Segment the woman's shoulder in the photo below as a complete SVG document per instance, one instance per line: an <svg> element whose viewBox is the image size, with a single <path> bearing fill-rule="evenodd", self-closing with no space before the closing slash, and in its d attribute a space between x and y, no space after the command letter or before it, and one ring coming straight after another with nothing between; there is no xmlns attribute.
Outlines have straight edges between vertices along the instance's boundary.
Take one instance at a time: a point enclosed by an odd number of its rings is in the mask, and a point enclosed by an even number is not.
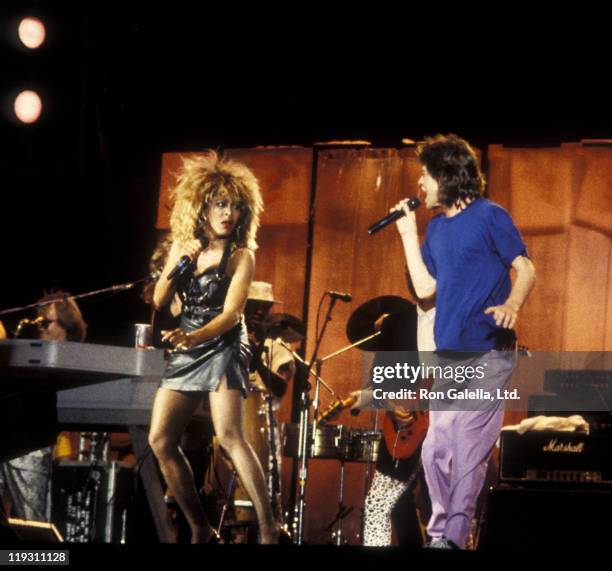
<svg viewBox="0 0 612 571"><path fill-rule="evenodd" d="M245 247L241 247L234 250L230 255L228 262L228 272L232 274L239 265L244 264L254 264L255 260L255 254L253 250L249 248Z"/></svg>
<svg viewBox="0 0 612 571"><path fill-rule="evenodd" d="M255 258L255 252L251 248L245 247L239 247L234 250L230 255L230 261L235 260L240 260L246 258L254 260Z"/></svg>

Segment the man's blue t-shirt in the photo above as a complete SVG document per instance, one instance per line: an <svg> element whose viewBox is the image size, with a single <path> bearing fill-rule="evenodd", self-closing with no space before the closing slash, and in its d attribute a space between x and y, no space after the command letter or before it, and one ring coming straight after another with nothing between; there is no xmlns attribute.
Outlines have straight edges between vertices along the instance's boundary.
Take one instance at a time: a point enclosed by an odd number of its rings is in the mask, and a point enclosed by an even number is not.
<svg viewBox="0 0 612 571"><path fill-rule="evenodd" d="M480 198L469 204L463 211L452 217L438 215L430 221L422 248L423 259L430 273L436 280L436 315L434 329L437 350L476 351L487 351L496 347L500 336L507 331L497 327L492 314L485 315L484 311L487 307L504 304L511 291L509 268L518 255L527 256L525 244L506 210L486 199Z"/></svg>

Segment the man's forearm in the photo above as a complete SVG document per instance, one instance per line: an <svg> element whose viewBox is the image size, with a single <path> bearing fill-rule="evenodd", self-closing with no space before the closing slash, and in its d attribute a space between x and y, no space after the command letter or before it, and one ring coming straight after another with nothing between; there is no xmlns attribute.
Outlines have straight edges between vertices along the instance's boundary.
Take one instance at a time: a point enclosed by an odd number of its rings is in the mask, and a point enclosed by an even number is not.
<svg viewBox="0 0 612 571"><path fill-rule="evenodd" d="M436 290L436 280L431 276L423 259L417 233L407 233L402 235L402 242L410 275L416 294L419 299L427 299L434 295Z"/></svg>
<svg viewBox="0 0 612 571"><path fill-rule="evenodd" d="M535 282L535 269L532 263L529 259L523 257L518 263L513 263L516 273L516 278L506 304L511 306L514 310L518 312L526 300L534 286Z"/></svg>

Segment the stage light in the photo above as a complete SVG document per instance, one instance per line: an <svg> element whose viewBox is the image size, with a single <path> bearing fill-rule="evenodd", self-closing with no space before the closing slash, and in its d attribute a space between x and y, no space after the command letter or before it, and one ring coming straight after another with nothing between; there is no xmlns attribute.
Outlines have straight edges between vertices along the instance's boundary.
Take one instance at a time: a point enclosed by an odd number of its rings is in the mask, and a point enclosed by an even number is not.
<svg viewBox="0 0 612 571"><path fill-rule="evenodd" d="M18 34L20 39L25 46L31 49L35 49L41 46L45 40L46 33L44 25L40 19L33 17L25 17L20 23L18 29Z"/></svg>
<svg viewBox="0 0 612 571"><path fill-rule="evenodd" d="M18 119L24 123L29 124L36 122L40 117L42 109L42 102L40 97L36 92L29 90L21 92L16 98L14 104L14 112Z"/></svg>

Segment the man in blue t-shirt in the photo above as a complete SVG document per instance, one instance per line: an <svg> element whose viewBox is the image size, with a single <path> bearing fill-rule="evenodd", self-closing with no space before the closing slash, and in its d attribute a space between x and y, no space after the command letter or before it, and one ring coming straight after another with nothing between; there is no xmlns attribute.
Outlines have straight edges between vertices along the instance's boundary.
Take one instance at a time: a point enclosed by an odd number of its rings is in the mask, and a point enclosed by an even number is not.
<svg viewBox="0 0 612 571"><path fill-rule="evenodd" d="M504 388L514 368L514 328L519 312L534 284L536 271L528 257L524 242L506 210L482 197L485 179L479 169L476 154L467 142L454 135L438 135L419 146L417 153L422 164L422 175L419 182L428 209L440 208L441 213L430 221L422 248L419 244L415 215L402 200L394 209L403 209L406 215L397 222L412 280L418 297L423 300L435 297L436 311L434 334L436 349L444 364L459 368L485 366L486 374L477 386L484 389ZM484 482L487 463L501 428L503 417L503 401L499 399L494 402L463 405L457 409L456 403L430 406L430 426L422 451L423 466L432 502L432 516L427 527L433 548L465 548L477 498ZM510 267L516 271L516 278L513 286L509 274Z"/></svg>

